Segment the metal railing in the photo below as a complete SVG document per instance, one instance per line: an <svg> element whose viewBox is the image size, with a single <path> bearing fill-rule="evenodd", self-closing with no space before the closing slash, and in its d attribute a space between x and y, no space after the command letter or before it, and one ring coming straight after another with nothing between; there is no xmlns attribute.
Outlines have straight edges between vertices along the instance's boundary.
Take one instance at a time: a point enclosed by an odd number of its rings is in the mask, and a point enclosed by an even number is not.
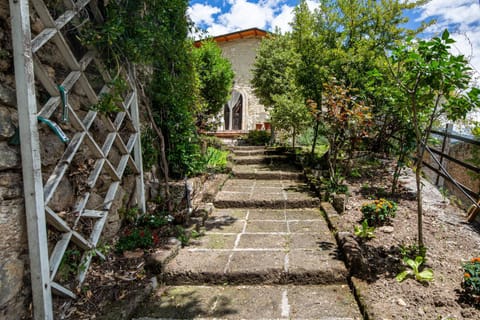
<svg viewBox="0 0 480 320"><path fill-rule="evenodd" d="M423 163L427 168L433 171L435 175L435 184L440 187L444 187L444 180L451 182L455 188L461 192L472 204L480 208L478 201L480 198L480 190L475 190L472 186L467 186L458 181L458 177L456 178L453 173L448 170L448 162L453 163L463 168L467 171L474 175L480 175L480 167L457 158L453 157L449 152L453 140L457 140L470 145L480 148L480 140L453 133L453 125L447 124L444 131L436 130L431 130L431 135L441 136L441 149L430 146L426 149L434 163L430 163L424 160Z"/></svg>

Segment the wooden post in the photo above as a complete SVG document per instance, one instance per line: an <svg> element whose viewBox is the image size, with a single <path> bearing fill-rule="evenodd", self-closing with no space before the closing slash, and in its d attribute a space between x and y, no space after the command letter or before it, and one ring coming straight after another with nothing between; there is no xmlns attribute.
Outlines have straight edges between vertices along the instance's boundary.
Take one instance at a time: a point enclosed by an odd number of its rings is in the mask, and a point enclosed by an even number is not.
<svg viewBox="0 0 480 320"><path fill-rule="evenodd" d="M49 277L49 258L48 254L44 196L42 180L40 147L37 123L37 107L35 94L34 71L31 42L31 33L29 19L29 0L9 0L10 9L12 20L12 29L17 103L19 122L24 193L29 249L31 281L33 299L34 319L53 319L51 288Z"/></svg>
<svg viewBox="0 0 480 320"><path fill-rule="evenodd" d="M448 154L450 146L450 137L447 136L452 133L453 129L453 125L451 124L446 124L442 143L442 147L441 152L447 154ZM443 177L438 173L437 174L436 180L435 184L439 187L443 187L445 182ZM445 160L443 155L441 153L440 157L440 161L439 159L440 165L439 164L438 166L438 170L441 171L440 166L441 164L441 166L445 167L447 163L447 161Z"/></svg>
<svg viewBox="0 0 480 320"><path fill-rule="evenodd" d="M138 108L138 98L136 89L133 84L134 95L133 102L131 106L131 111L132 121L136 131L137 131L137 138L134 147L134 159L139 171L139 173L136 179L136 193L137 205L142 212L142 213L146 213L145 194L144 182L143 173L143 167L141 143L141 133L140 120Z"/></svg>

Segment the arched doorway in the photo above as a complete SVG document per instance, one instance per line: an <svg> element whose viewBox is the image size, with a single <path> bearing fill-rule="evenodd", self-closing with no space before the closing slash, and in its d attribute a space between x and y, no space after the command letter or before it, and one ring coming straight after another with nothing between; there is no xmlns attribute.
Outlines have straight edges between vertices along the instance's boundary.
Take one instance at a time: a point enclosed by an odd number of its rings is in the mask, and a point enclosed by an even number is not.
<svg viewBox="0 0 480 320"><path fill-rule="evenodd" d="M244 105L244 100L242 94L236 90L233 90L231 98L225 106L224 109L224 130L242 130L243 119Z"/></svg>

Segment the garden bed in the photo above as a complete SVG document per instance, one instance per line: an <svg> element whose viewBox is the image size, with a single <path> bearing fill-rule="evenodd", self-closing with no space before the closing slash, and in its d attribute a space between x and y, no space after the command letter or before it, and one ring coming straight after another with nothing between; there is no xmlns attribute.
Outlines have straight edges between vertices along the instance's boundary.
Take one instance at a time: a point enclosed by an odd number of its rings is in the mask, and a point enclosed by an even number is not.
<svg viewBox="0 0 480 320"><path fill-rule="evenodd" d="M425 180L424 195L424 241L427 248L426 267L433 269L434 281L422 283L410 278L400 283L394 278L403 269L401 248L416 244L417 222L414 173L409 169L404 171L400 179L400 187L396 196L390 198L389 193L391 186L393 163L386 160L379 165L361 169L362 177L348 180L349 196L344 214L331 220L336 231L354 233L354 227L361 224L362 217L361 206L375 199L384 198L395 201L398 205L396 216L384 226L377 227L374 232L375 238L368 240L357 239L365 262L364 271L360 272L358 265L352 270L352 283L356 290L357 295L370 319L480 319L480 310L472 305L463 293L462 284L464 273L462 265L471 259L480 255L480 233L477 225L466 223L466 214Z"/></svg>

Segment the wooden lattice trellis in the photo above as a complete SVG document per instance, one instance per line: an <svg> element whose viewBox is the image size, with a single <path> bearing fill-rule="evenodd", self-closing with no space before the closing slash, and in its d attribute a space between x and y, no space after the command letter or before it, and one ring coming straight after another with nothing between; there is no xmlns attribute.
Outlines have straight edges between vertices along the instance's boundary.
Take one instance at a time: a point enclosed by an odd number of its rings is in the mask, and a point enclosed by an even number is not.
<svg viewBox="0 0 480 320"><path fill-rule="evenodd" d="M75 294L71 282L67 285L57 282L57 274L69 246L73 245L82 252L81 267L76 275L75 287L80 285L85 279L93 254L103 257L97 246L114 199L127 167L136 175L136 200L141 210L145 210L138 107L135 86L127 71L122 72L129 85L129 92L125 94L118 113L108 116L92 110L91 106L98 103L100 95L109 90L107 83L112 80L93 50L81 49L86 53L77 60L76 55L79 51L64 34L67 24L80 29L86 20L102 21L102 15L95 0L64 0L61 9L56 8L56 14L52 16L51 8L42 0L9 0L10 4L15 62L15 71L25 197L34 310L35 319L53 319L52 292L75 299ZM46 179L42 177L41 138L38 128L39 118L58 123L60 112L64 120L68 112L69 123L63 126L69 139L62 156ZM57 212L49 206L62 180L67 178L75 158L80 154L92 159L84 185L76 198L75 204L68 214ZM41 50L48 46L57 50L67 70L60 84L42 60ZM68 92L76 88L84 94L86 101L73 106L63 99L60 87ZM100 180L109 182L102 194L101 206L89 207L90 198ZM103 84L97 93L85 72L93 65L99 73ZM36 14L44 26L33 38L30 23L32 13ZM42 104L36 95L39 91L48 93L48 99ZM97 132L93 132L94 124L101 127L105 137L100 139ZM55 232L58 237L49 240L50 232ZM87 219L90 228L83 228Z"/></svg>

